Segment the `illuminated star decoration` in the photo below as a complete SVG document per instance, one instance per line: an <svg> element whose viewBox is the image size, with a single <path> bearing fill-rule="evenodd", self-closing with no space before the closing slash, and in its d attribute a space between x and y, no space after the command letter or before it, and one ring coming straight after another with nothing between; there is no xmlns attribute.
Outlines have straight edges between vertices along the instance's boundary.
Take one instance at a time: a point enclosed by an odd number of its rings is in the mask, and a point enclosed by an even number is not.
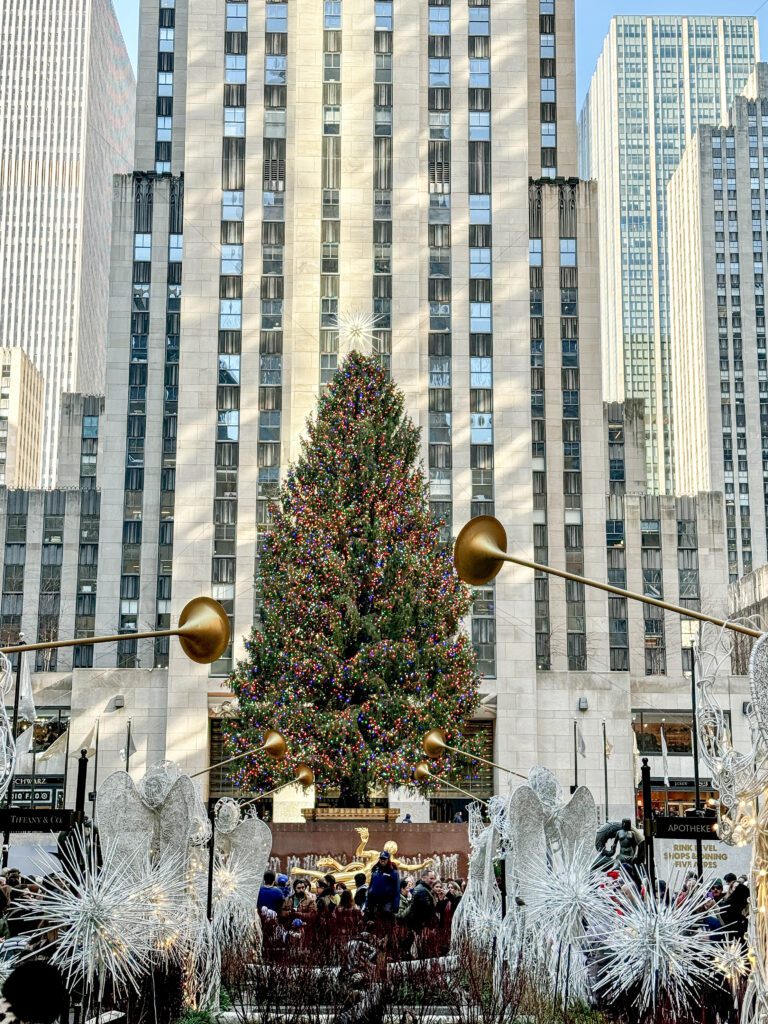
<svg viewBox="0 0 768 1024"><path fill-rule="evenodd" d="M172 858L162 858L153 866L146 857L141 863L129 862L117 853L114 844L106 844L101 848L102 862L99 866L95 844L86 843L81 834L76 832L79 862L83 867L78 877L50 881L23 916L38 927L28 935L34 948L37 940L47 941L51 952L51 962L60 967L69 984L81 984L100 999L108 981L122 994L131 988L138 992L143 979L153 966L170 958L175 941L184 929L185 882ZM44 865L47 873L55 872L53 861ZM51 931L56 933L56 939L49 942Z"/></svg>
<svg viewBox="0 0 768 1024"><path fill-rule="evenodd" d="M379 317L375 314L356 309L339 313L336 317L334 327L339 333L339 356L345 356L355 351L367 356L373 352L374 336Z"/></svg>
<svg viewBox="0 0 768 1024"><path fill-rule="evenodd" d="M743 943L735 938L722 945L718 945L714 961L715 970L722 975L731 987L735 1007L737 1004L738 992L742 981L750 972L751 967L747 951Z"/></svg>
<svg viewBox="0 0 768 1024"><path fill-rule="evenodd" d="M648 893L642 896L627 878L627 883L611 892L612 912L605 920L601 935L593 947L596 959L601 964L600 990L603 996L613 1000L625 995L633 995L633 1005L641 1016L657 1007L662 999L666 999L673 1014L685 1017L685 1012L707 986L713 970L713 946L704 922L712 911L705 909L706 889L700 885L690 888L685 899L677 903L669 903Z"/></svg>
<svg viewBox="0 0 768 1024"><path fill-rule="evenodd" d="M585 955L587 951L588 929L604 921L609 908L609 899L602 874L592 870L594 849L581 843L576 849L552 863L545 856L523 866L526 877L524 922L529 932L526 956L532 968L548 974L555 998L566 1003L572 1000L585 1001L588 995Z"/></svg>

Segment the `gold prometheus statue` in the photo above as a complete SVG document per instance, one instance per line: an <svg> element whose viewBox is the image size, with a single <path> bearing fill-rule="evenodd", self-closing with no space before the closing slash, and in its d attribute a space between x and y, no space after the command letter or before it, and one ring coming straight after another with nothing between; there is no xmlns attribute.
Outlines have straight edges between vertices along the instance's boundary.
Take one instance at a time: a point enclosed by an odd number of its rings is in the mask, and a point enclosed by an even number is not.
<svg viewBox="0 0 768 1024"><path fill-rule="evenodd" d="M321 879L327 874L332 874L337 882L353 883L356 874L364 873L368 884L373 868L380 856L380 851L366 849L370 835L368 827L357 827L356 831L361 839L351 862L344 864L331 857L324 857L317 860L317 870L311 870L295 867L290 870L292 875ZM390 861L398 871L412 873L424 870L434 863L434 857L415 864L406 864L397 858L398 844L390 839L384 845L383 849L390 854Z"/></svg>

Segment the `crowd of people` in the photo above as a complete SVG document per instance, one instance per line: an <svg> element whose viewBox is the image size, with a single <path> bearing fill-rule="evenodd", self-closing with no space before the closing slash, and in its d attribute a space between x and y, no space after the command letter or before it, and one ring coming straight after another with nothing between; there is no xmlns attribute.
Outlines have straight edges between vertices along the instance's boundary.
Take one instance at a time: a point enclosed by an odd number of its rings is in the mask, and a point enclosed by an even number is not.
<svg viewBox="0 0 768 1024"><path fill-rule="evenodd" d="M465 883L455 879L441 880L433 869L424 870L418 877L399 871L387 850L381 852L369 875L363 872L356 874L352 887L328 874L315 880L299 875L291 881L287 876L269 871L265 873L258 900L262 921L296 942L302 942L306 934L320 926L327 934L346 936L372 933L386 936L390 950L400 956L416 956L427 945L439 953L448 949L453 914L462 897Z"/></svg>
<svg viewBox="0 0 768 1024"><path fill-rule="evenodd" d="M715 878L707 890L702 909L707 910L706 926L716 937L746 941L749 914L750 894L746 875L737 876L733 873L726 873L722 879ZM686 876L683 886L677 894L668 896L665 884L661 881L659 885L664 898L674 899L678 904L690 899L693 891L698 890L696 874L691 870Z"/></svg>

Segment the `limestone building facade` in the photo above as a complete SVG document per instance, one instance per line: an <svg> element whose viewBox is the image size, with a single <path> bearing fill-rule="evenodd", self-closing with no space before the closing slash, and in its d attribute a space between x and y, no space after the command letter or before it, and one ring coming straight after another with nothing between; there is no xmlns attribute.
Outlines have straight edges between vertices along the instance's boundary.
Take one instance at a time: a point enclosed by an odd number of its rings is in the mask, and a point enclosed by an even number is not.
<svg viewBox="0 0 768 1024"><path fill-rule="evenodd" d="M53 487L56 481L57 433L63 392L103 393L109 274L112 175L132 168L135 79L111 0L20 0L0 8L0 104L4 113L0 130L0 267L3 301L0 311L0 347L23 349L41 375L44 383L41 467L33 486Z"/></svg>
<svg viewBox="0 0 768 1024"><path fill-rule="evenodd" d="M11 488L31 488L38 486L41 458L41 441L43 414L43 378L31 361L21 349L0 348L0 486Z"/></svg>

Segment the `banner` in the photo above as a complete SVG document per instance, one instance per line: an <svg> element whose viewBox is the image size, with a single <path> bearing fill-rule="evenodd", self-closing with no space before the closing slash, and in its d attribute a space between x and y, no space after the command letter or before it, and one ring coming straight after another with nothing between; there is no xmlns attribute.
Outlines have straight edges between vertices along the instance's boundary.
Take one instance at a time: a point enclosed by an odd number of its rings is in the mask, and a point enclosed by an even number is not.
<svg viewBox="0 0 768 1024"><path fill-rule="evenodd" d="M657 877L679 886L688 870L696 871L696 842L688 840L657 840L653 841ZM709 884L715 877L722 879L724 874L731 872L738 876L742 874L749 875L752 852L752 846L733 847L718 841L704 841L702 845L704 876L705 884Z"/></svg>

